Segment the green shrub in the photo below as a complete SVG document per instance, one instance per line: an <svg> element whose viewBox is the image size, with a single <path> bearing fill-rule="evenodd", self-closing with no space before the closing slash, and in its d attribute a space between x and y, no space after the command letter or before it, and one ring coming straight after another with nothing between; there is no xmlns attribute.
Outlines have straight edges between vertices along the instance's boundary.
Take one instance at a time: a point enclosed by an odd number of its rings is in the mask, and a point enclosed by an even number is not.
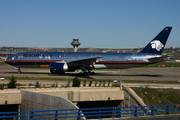
<svg viewBox="0 0 180 120"><path fill-rule="evenodd" d="M38 80L35 85L36 88L40 88L40 82Z"/></svg>
<svg viewBox="0 0 180 120"><path fill-rule="evenodd" d="M8 88L16 88L17 84L15 83L17 82L14 77L13 74L11 79L10 77L10 80L8 84L7 85Z"/></svg>
<svg viewBox="0 0 180 120"><path fill-rule="evenodd" d="M80 78L79 80L76 76L73 80L73 84L72 87L80 87Z"/></svg>
<svg viewBox="0 0 180 120"><path fill-rule="evenodd" d="M3 90L5 86L4 84L0 84L0 89Z"/></svg>

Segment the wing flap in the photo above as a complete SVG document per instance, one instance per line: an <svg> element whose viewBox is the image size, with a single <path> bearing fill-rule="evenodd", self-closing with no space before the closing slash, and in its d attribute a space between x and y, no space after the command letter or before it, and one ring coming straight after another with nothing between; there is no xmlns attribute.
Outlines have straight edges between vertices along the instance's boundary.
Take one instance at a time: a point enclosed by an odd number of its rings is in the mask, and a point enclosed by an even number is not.
<svg viewBox="0 0 180 120"><path fill-rule="evenodd" d="M96 57L87 58L75 60L67 62L68 65L73 66L77 66L88 65L92 65L94 61L95 63L97 60L98 59L102 58L102 56L98 56Z"/></svg>

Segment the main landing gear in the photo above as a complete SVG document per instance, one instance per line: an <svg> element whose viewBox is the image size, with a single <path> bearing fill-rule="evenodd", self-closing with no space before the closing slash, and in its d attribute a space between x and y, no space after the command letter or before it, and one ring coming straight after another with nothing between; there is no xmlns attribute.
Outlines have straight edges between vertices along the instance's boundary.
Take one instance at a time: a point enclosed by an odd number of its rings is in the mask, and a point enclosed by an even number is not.
<svg viewBox="0 0 180 120"><path fill-rule="evenodd" d="M57 74L64 75L66 73L64 71L60 72L56 72L55 70L51 70L49 71L53 74Z"/></svg>
<svg viewBox="0 0 180 120"><path fill-rule="evenodd" d="M83 72L83 75L87 77L89 77L91 75L95 75L95 74L94 70L93 72L89 70L87 72Z"/></svg>
<svg viewBox="0 0 180 120"><path fill-rule="evenodd" d="M17 71L17 73L21 73L21 71L20 67L15 67L15 68Z"/></svg>
<svg viewBox="0 0 180 120"><path fill-rule="evenodd" d="M82 66L79 68L83 71L83 75L87 77L89 77L91 75L95 75L95 72L90 71L93 69L88 69L87 67L83 66Z"/></svg>

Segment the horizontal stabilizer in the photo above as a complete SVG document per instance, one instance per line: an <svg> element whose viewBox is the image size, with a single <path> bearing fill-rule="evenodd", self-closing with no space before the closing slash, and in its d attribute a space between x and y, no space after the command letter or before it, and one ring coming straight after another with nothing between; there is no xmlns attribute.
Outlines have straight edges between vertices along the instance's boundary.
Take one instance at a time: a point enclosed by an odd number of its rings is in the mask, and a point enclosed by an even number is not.
<svg viewBox="0 0 180 120"><path fill-rule="evenodd" d="M152 62L164 62L165 60L165 58L171 57L167 55L162 55L164 56L150 58L146 59Z"/></svg>

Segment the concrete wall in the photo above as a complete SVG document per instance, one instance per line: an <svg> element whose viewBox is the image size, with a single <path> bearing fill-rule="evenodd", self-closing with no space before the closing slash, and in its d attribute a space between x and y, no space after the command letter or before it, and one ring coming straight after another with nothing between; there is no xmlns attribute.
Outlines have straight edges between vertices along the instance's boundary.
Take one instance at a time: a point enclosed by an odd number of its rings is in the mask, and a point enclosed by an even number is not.
<svg viewBox="0 0 180 120"><path fill-rule="evenodd" d="M84 87L86 88L79 87L81 88L68 88L48 89L37 89L21 90L21 111L41 110L46 110L65 109L78 109L78 107L70 101L76 102L79 101L93 101L108 100L109 97L111 101L112 100L123 100L124 98L124 91L120 91L119 88L111 87L113 88L99 88L101 87L94 88ZM84 119L86 118L81 118Z"/></svg>
<svg viewBox="0 0 180 120"><path fill-rule="evenodd" d="M23 90L21 90L21 97L22 101L21 106L21 111L25 111L38 110L47 110L64 109L77 109L79 108L70 101L65 98L61 97L55 96L39 93ZM38 114L40 114L39 112ZM45 114L44 112L43 114Z"/></svg>
<svg viewBox="0 0 180 120"><path fill-rule="evenodd" d="M26 91L29 91L36 92L45 94L57 96L65 98L71 101L91 101L108 100L109 97L111 101L112 100L124 100L124 91L120 91L118 87L91 87L93 88L87 87L78 87L76 88L71 88L51 89L31 89Z"/></svg>
<svg viewBox="0 0 180 120"><path fill-rule="evenodd" d="M65 98L61 97L55 96L39 93L23 90L21 90L21 107L22 105L21 111L38 110L46 110L63 109L76 109L79 108L70 101Z"/></svg>
<svg viewBox="0 0 180 120"><path fill-rule="evenodd" d="M7 104L21 104L21 97L20 90L12 89L7 89L3 90L0 90L0 105L4 105L5 103L6 100L7 102Z"/></svg>
<svg viewBox="0 0 180 120"><path fill-rule="evenodd" d="M86 90L80 90L79 93L75 99L74 97L74 101L97 101L104 100L108 100L109 97L110 99L111 100L123 100L124 98L124 91L120 91L119 88L117 90L116 88L112 89L102 89L96 88L98 89Z"/></svg>
<svg viewBox="0 0 180 120"><path fill-rule="evenodd" d="M26 89L26 91L29 91L39 93L56 96L61 97L62 97L71 101L77 102L78 101L93 101L104 100L108 100L109 97L111 101L112 100L123 100L124 98L124 91L120 91L119 88L113 87L91 87L93 88L88 87L72 88L68 87L70 88L50 88L44 89L46 88L32 89ZM6 89L4 90L0 90L0 106L1 104L4 105L5 103L6 100L7 102L7 104L21 104L21 95L20 90L14 89ZM30 96L26 95L27 98L30 98L28 97Z"/></svg>

